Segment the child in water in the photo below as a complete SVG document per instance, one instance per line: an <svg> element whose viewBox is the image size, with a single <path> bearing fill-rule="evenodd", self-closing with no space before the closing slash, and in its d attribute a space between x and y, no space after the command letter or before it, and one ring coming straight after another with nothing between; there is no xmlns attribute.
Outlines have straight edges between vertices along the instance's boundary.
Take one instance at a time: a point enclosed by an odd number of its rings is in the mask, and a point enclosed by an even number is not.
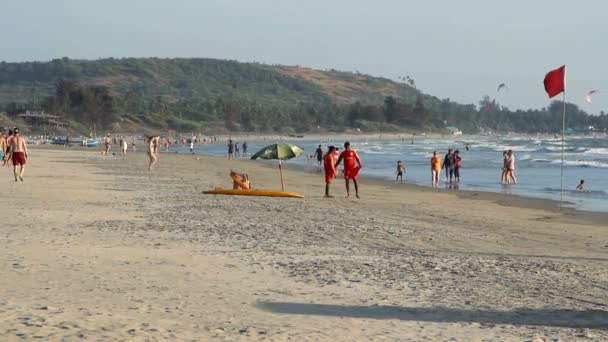
<svg viewBox="0 0 608 342"><path fill-rule="evenodd" d="M585 182L584 180L580 180L580 182L578 186L576 187L576 191L584 191L584 182Z"/></svg>
<svg viewBox="0 0 608 342"><path fill-rule="evenodd" d="M405 171L405 168L403 163L401 162L403 161L398 161L397 163L396 176L397 174L396 181L397 182L401 181L399 182L403 183L403 175Z"/></svg>

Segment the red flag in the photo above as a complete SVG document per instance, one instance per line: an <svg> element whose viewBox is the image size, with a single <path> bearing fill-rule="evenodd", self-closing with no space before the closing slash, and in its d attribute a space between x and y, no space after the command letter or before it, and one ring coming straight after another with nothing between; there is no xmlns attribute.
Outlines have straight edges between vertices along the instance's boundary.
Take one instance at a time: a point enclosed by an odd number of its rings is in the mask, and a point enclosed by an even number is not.
<svg viewBox="0 0 608 342"><path fill-rule="evenodd" d="M559 94L565 90L565 65L557 69L553 70L546 74L544 81L544 86L549 98L551 98Z"/></svg>

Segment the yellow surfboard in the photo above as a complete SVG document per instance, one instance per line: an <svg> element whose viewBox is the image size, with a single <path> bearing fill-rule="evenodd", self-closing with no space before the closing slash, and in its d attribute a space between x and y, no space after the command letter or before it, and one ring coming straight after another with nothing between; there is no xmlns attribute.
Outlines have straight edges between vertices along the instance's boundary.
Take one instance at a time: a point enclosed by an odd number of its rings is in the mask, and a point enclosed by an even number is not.
<svg viewBox="0 0 608 342"><path fill-rule="evenodd" d="M229 195L250 196L282 197L303 198L304 196L300 194L289 192L270 190L252 189L248 190L240 189L231 189L215 188L215 189L202 192L205 194Z"/></svg>

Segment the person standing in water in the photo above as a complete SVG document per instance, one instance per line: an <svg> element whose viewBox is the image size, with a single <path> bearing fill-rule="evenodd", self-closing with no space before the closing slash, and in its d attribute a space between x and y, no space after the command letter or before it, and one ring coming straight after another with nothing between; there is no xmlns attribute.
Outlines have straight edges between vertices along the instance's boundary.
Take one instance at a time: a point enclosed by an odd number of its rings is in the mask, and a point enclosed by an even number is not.
<svg viewBox="0 0 608 342"><path fill-rule="evenodd" d="M158 159L157 154L160 147L160 137L149 136L147 151L147 153L149 158L148 171L151 171L152 167L157 163Z"/></svg>
<svg viewBox="0 0 608 342"><path fill-rule="evenodd" d="M350 180L352 179L355 187L356 197L360 198L358 190L358 185L357 180L359 171L362 167L361 161L356 151L350 148L350 142L346 141L344 144L345 151L341 153L334 167L337 168L341 161L344 160L344 173L345 183L347 194L347 199L350 195Z"/></svg>
<svg viewBox="0 0 608 342"><path fill-rule="evenodd" d="M326 186L325 187L325 198L334 198L329 193L330 185L336 175L335 161L332 153L336 150L334 146L329 146L328 151L323 158L324 163L325 179Z"/></svg>
<svg viewBox="0 0 608 342"><path fill-rule="evenodd" d="M442 168L445 168L446 178L447 182L449 178L449 182L452 183L454 174L455 163L454 158L454 154L452 153L452 149L448 149L448 152L445 156L443 162Z"/></svg>
<svg viewBox="0 0 608 342"><path fill-rule="evenodd" d="M123 156L126 156L128 148L128 144L125 138L123 137L121 137L120 142L121 147Z"/></svg>
<svg viewBox="0 0 608 342"><path fill-rule="evenodd" d="M431 166L432 186L436 189L439 185L439 179L442 166L442 162L441 158L436 151L433 152L433 156L431 159Z"/></svg>
<svg viewBox="0 0 608 342"><path fill-rule="evenodd" d="M319 171L322 164L323 158L323 154L322 145L318 145L318 147L315 152L315 156L317 160Z"/></svg>
<svg viewBox="0 0 608 342"><path fill-rule="evenodd" d="M13 170L15 182L19 180L23 181L23 175L25 170L25 166L28 155L27 144L26 139L21 136L18 128L13 129L13 138L11 142L10 150L12 155ZM19 171L16 170L19 165Z"/></svg>
<svg viewBox="0 0 608 342"><path fill-rule="evenodd" d="M246 156L247 152L247 143L245 140L242 145L243 152L243 156Z"/></svg>
<svg viewBox="0 0 608 342"><path fill-rule="evenodd" d="M232 139L229 139L228 144L228 159L230 160L234 160L235 158L235 147L234 143Z"/></svg>
<svg viewBox="0 0 608 342"><path fill-rule="evenodd" d="M456 150L454 153L454 174L455 180L456 182L460 182L460 169L462 166L462 158L460 155L459 150Z"/></svg>
<svg viewBox="0 0 608 342"><path fill-rule="evenodd" d="M576 188L576 190L580 192L584 191L584 185L585 181L582 179L579 184Z"/></svg>
<svg viewBox="0 0 608 342"><path fill-rule="evenodd" d="M508 175L508 155L506 150L504 151L503 152L503 165L501 179L501 183L504 184L508 184L507 173Z"/></svg>
<svg viewBox="0 0 608 342"><path fill-rule="evenodd" d="M506 177L507 179L507 183L511 183L516 184L517 182L516 178L514 174L515 168L515 156L512 150L508 150L507 155L507 173Z"/></svg>
<svg viewBox="0 0 608 342"><path fill-rule="evenodd" d="M403 175L405 171L405 167L401 160L397 162L396 178L396 182L399 182L403 183Z"/></svg>

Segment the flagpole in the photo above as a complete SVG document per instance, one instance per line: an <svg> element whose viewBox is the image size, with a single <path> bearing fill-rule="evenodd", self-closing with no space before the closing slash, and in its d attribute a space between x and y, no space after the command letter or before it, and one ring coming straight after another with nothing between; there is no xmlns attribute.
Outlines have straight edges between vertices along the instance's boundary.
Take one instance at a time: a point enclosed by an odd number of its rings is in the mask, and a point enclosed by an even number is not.
<svg viewBox="0 0 608 342"><path fill-rule="evenodd" d="M560 209L562 208L563 204L563 183L564 161L564 144L565 128L566 106L566 91L564 88L563 95L563 107L562 124L561 155L561 159L560 182Z"/></svg>

